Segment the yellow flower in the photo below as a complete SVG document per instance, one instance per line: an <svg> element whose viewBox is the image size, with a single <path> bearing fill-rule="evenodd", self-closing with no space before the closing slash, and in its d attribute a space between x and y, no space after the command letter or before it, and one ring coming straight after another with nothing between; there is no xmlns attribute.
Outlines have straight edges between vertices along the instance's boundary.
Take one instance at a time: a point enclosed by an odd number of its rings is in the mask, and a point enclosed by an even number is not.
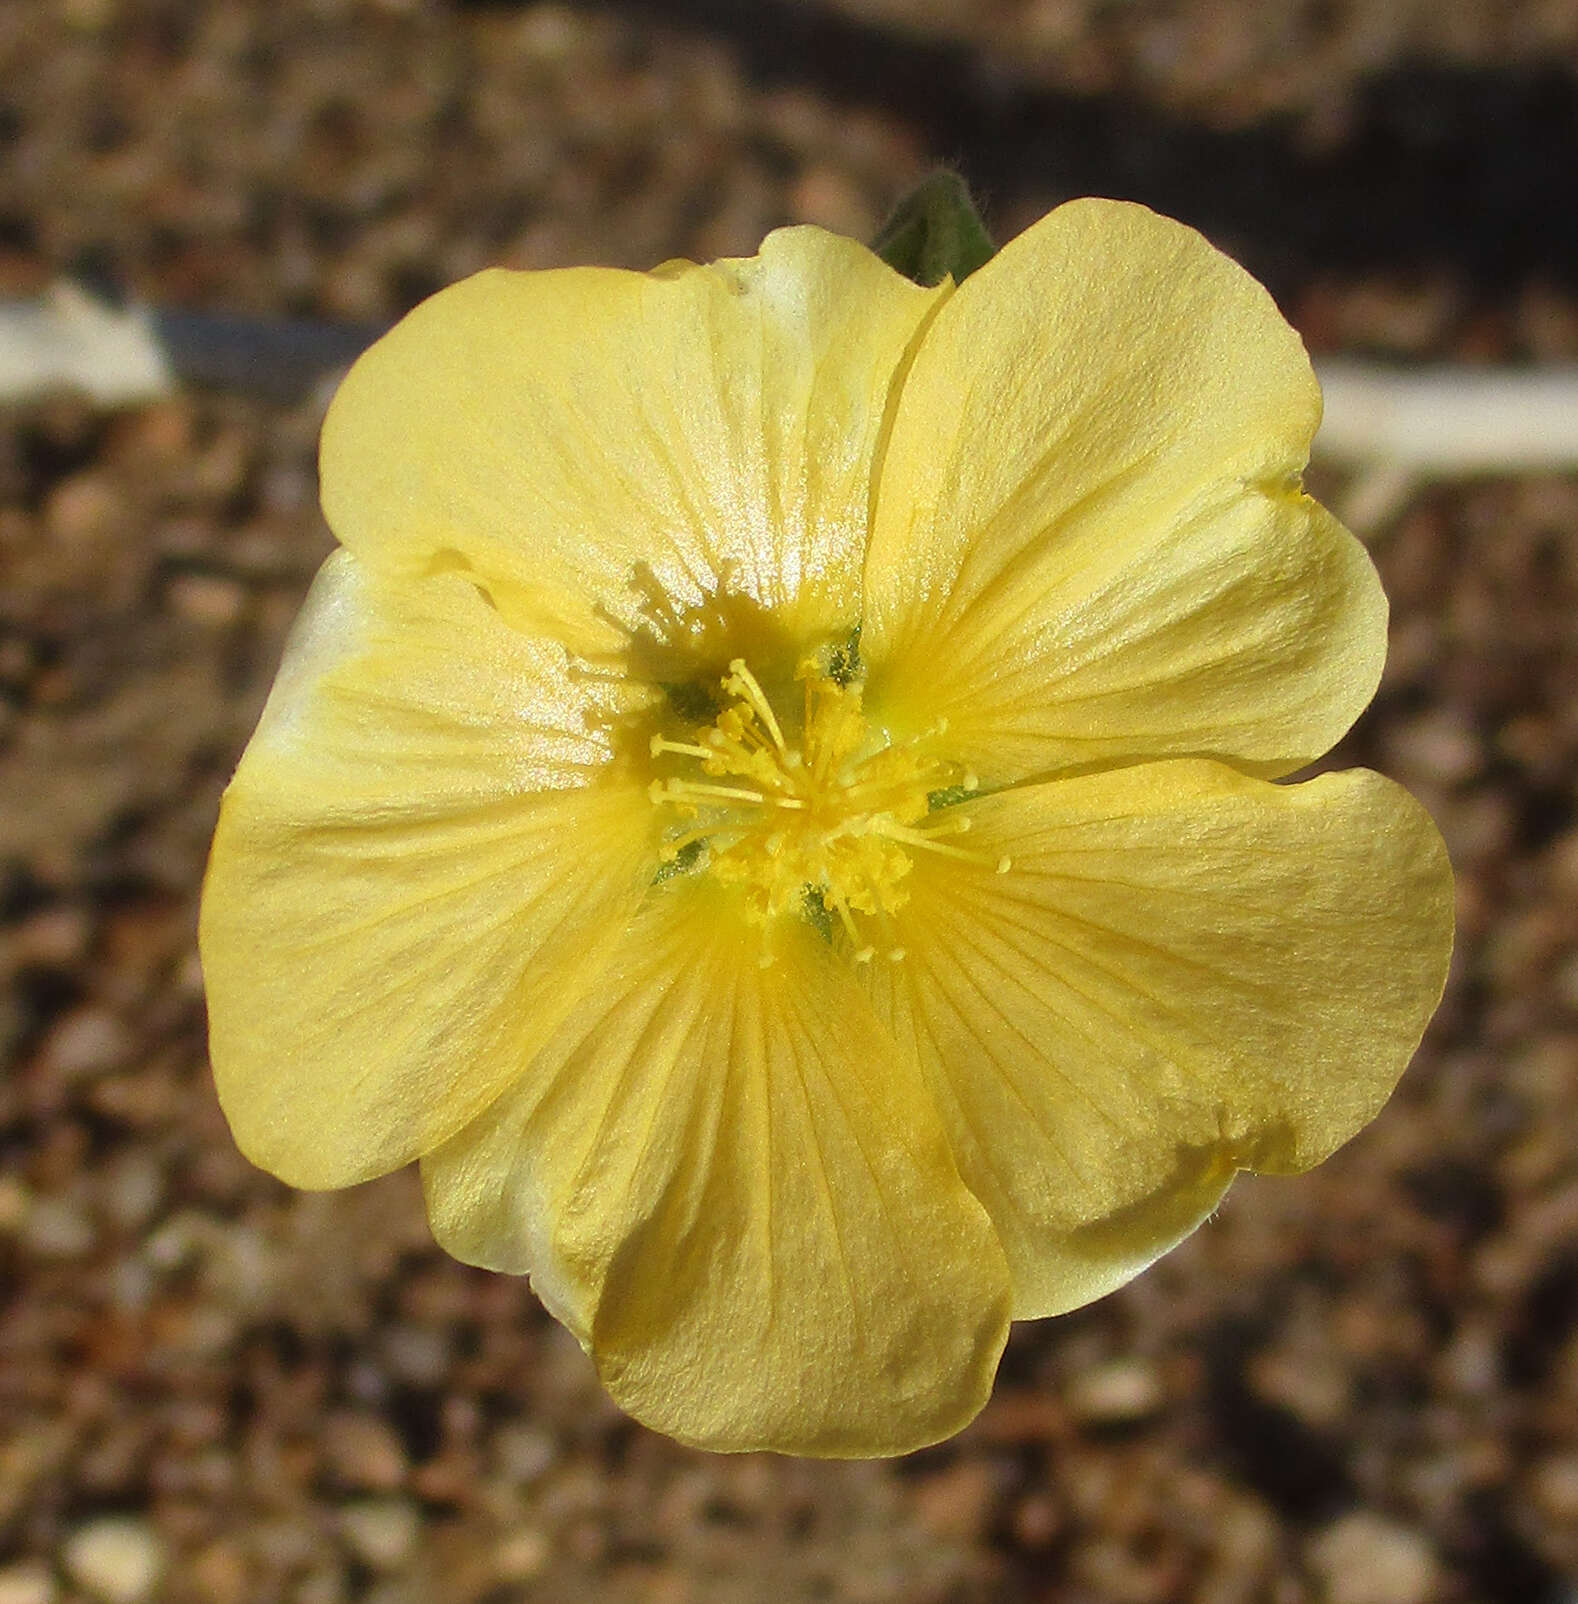
<svg viewBox="0 0 1578 1604"><path fill-rule="evenodd" d="M419 1159L434 1233L460 1259L530 1277L629 1412L688 1443L837 1455L899 1453L953 1433L984 1403L1010 1319L1064 1312L1124 1283L1211 1213L1238 1168L1294 1172L1327 1156L1381 1108L1439 998L1450 944L1450 875L1438 834L1405 792L1367 771L1272 784L1327 751L1373 695L1384 657L1385 601L1362 547L1297 486L1320 406L1306 355L1260 286L1191 231L1134 206L1090 200L1057 209L959 287L916 288L856 243L807 227L773 233L753 260L476 276L428 300L356 364L323 430L323 506L341 545L316 580L260 725L222 805L201 928L219 1096L245 1153L296 1186L341 1187Z"/></svg>

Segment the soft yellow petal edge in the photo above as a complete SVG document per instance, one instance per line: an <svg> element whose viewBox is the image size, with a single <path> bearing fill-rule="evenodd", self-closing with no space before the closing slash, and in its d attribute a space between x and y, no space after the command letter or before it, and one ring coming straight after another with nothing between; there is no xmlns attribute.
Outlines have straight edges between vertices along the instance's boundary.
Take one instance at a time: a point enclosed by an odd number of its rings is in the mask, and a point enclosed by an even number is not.
<svg viewBox="0 0 1578 1604"><path fill-rule="evenodd" d="M463 575L387 582L341 551L327 561L305 605L262 720L223 800L203 890L199 929L216 1088L240 1147L258 1165L300 1187L341 1186L401 1166L472 1118L508 1084L590 979L656 867L650 802L612 761L596 703L605 690L581 688L563 673L563 649L508 627Z"/></svg>
<svg viewBox="0 0 1578 1604"><path fill-rule="evenodd" d="M1061 206L1008 245L945 303L927 328L901 390L882 466L867 571L862 653L894 722L920 729L945 714L962 758L994 785L1096 765L1208 754L1267 777L1293 771L1324 753L1373 695L1385 643L1385 604L1363 548L1295 488L1320 414L1320 395L1303 347L1262 286L1192 229L1132 204L1090 198Z"/></svg>
<svg viewBox="0 0 1578 1604"><path fill-rule="evenodd" d="M1430 818L1404 790L1367 771L1322 776L1298 786L1275 786L1210 762L1180 760L1030 786L967 804L983 868L956 862L917 864L911 902L895 918L906 961L867 972L878 1014L925 1066L968 1184L985 1201L1014 1267L1017 1317L1060 1312L1121 1283L1208 1215L1237 1168L1294 1172L1320 1161L1381 1110L1441 995L1451 953L1452 883L1444 847ZM1012 861L1008 874L990 873L999 856Z"/></svg>
<svg viewBox="0 0 1578 1604"><path fill-rule="evenodd" d="M431 1218L440 1242L463 1258L530 1272L545 1302L586 1344L612 1397L641 1421L690 1445L728 1451L766 1449L831 1458L905 1453L958 1431L985 1403L1008 1326L1008 1276L999 1246L979 1202L964 1188L916 1070L900 1061L827 945L805 925L779 930L764 968L760 932L743 925L714 886L666 886L599 987L506 1100L422 1165Z"/></svg>
<svg viewBox="0 0 1578 1604"><path fill-rule="evenodd" d="M914 286L857 243L808 225L769 233L757 256L707 264L669 263L651 274L585 266L530 273L492 269L444 289L415 309L355 363L328 409L321 451L322 500L329 523L344 544L386 571L421 571L437 556L457 553L489 582L505 580L566 628L595 614L650 633L652 598L698 621L720 611L802 639L850 629L857 620L874 464L894 377L928 314L951 289Z"/></svg>

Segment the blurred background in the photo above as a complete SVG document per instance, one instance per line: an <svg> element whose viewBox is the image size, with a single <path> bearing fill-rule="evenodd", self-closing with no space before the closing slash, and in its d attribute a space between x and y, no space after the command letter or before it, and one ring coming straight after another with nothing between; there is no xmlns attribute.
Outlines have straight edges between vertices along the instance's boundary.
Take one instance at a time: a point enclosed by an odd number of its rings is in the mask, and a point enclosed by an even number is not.
<svg viewBox="0 0 1578 1604"><path fill-rule="evenodd" d="M413 1173L333 1196L291 1194L236 1155L209 1084L193 913L219 793L258 712L290 617L331 542L314 502L321 403L196 394L115 412L63 397L0 412L0 1404L0 1604L511 1604L515 1601L975 1604L1571 1604L1578 1582L1578 480L1556 477L1421 483L1365 530L1394 602L1392 657L1381 695L1336 759L1382 767L1427 801L1459 870L1459 953L1445 1006L1388 1112L1323 1169L1302 1179L1241 1180L1214 1221L1132 1287L1076 1315L1015 1330L992 1404L959 1439L896 1463L828 1464L688 1452L623 1419L523 1283L465 1270L430 1245ZM346 0L0 0L0 296L29 296L64 274L163 306L379 323L473 269L749 254L769 227L801 219L869 237L899 193L940 160L965 172L1002 239L1073 193L1137 197L1197 225L1266 280L1313 350L1471 363L1578 360L1578 6L1567 0L580 0L535 4ZM1318 463L1311 484L1341 507L1354 485Z"/></svg>

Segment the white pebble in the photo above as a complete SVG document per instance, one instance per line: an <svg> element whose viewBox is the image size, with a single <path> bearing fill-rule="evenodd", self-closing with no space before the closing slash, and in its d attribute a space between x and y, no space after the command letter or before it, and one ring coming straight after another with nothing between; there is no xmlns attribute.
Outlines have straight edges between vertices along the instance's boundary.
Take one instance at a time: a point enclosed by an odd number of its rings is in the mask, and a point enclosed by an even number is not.
<svg viewBox="0 0 1578 1604"><path fill-rule="evenodd" d="M21 1232L23 1245L37 1258L53 1260L80 1259L93 1251L96 1232L90 1219L79 1203L64 1197L40 1197L33 1200Z"/></svg>
<svg viewBox="0 0 1578 1604"><path fill-rule="evenodd" d="M532 1580L545 1568L551 1555L551 1547L545 1534L535 1528L521 1527L503 1536L494 1550L494 1572L500 1581L519 1583Z"/></svg>
<svg viewBox="0 0 1578 1604"><path fill-rule="evenodd" d="M1140 1359L1120 1358L1097 1363L1072 1378L1067 1395L1069 1408L1076 1418L1091 1423L1119 1423L1140 1420L1156 1413L1163 1406L1165 1395L1161 1379L1152 1364Z"/></svg>
<svg viewBox="0 0 1578 1604"><path fill-rule="evenodd" d="M86 1006L69 1013L51 1032L44 1048L44 1058L50 1070L64 1080L71 1081L97 1076L123 1063L133 1050L133 1039L127 1027L110 1011L101 1007Z"/></svg>
<svg viewBox="0 0 1578 1604"><path fill-rule="evenodd" d="M1325 1604L1422 1604L1436 1596L1440 1577L1436 1558L1426 1539L1414 1530L1372 1512L1360 1510L1340 1517L1312 1539L1307 1555L1311 1568L1325 1583L1321 1596Z"/></svg>
<svg viewBox="0 0 1578 1604"><path fill-rule="evenodd" d="M341 1512L342 1529L349 1547L368 1565L379 1570L396 1570L410 1557L419 1536L420 1518L414 1505L402 1499L378 1499L362 1501L348 1505Z"/></svg>
<svg viewBox="0 0 1578 1604"><path fill-rule="evenodd" d="M105 1517L80 1526L67 1538L62 1555L63 1566L70 1579L102 1604L137 1604L152 1597L164 1568L164 1547L157 1533L144 1521L126 1517Z"/></svg>
<svg viewBox="0 0 1578 1604"><path fill-rule="evenodd" d="M37 1564L22 1564L0 1570L0 1604L54 1604L57 1594L53 1579L45 1567Z"/></svg>
<svg viewBox="0 0 1578 1604"><path fill-rule="evenodd" d="M513 1486L525 1485L538 1479L553 1463L558 1454L554 1438L548 1433L532 1425L519 1424L501 1428L496 1437L495 1452L500 1472Z"/></svg>

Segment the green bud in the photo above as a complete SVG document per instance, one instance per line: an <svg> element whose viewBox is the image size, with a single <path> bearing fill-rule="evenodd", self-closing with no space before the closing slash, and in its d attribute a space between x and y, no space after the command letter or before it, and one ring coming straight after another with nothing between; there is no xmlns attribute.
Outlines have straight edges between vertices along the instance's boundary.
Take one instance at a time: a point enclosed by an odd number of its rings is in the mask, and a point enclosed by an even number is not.
<svg viewBox="0 0 1578 1604"><path fill-rule="evenodd" d="M929 175L900 201L872 243L872 250L894 269L921 286L931 287L950 276L958 283L993 257L996 249L972 201L962 177L943 168Z"/></svg>

